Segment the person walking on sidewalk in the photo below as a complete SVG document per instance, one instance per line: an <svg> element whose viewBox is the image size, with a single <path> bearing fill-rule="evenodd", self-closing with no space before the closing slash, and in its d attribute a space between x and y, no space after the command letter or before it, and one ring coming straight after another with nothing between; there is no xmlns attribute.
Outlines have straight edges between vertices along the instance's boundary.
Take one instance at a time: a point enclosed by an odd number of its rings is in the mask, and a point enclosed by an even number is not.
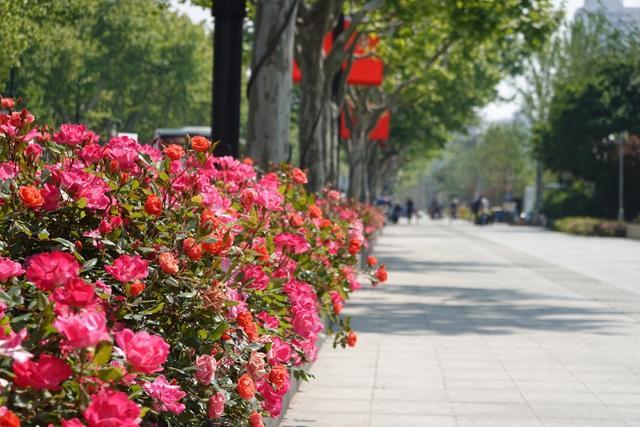
<svg viewBox="0 0 640 427"><path fill-rule="evenodd" d="M406 209L407 213L408 223L411 224L414 213L414 209L415 209L413 200L410 198L408 198L406 204Z"/></svg>

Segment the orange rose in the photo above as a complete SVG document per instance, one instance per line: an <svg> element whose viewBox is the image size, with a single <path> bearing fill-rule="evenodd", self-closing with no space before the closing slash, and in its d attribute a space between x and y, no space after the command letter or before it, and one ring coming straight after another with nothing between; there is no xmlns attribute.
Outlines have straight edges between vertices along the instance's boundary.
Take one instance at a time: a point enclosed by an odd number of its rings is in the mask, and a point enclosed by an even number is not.
<svg viewBox="0 0 640 427"><path fill-rule="evenodd" d="M21 186L19 189L19 195L24 205L32 209L36 209L42 207L44 203L44 199L42 195L40 190L34 186Z"/></svg>
<svg viewBox="0 0 640 427"><path fill-rule="evenodd" d="M252 316L250 312L245 311L238 314L237 319L236 318L238 324L243 330L251 342L258 340L259 336L257 329Z"/></svg>
<svg viewBox="0 0 640 427"><path fill-rule="evenodd" d="M247 374L243 374L238 380L237 386L237 390L241 398L247 400L251 400L255 394L256 388L255 384L251 377Z"/></svg>
<svg viewBox="0 0 640 427"><path fill-rule="evenodd" d="M179 270L179 266L177 260L171 252L165 252L159 255L159 264L161 269L166 273L171 275L176 274Z"/></svg>
<svg viewBox="0 0 640 427"><path fill-rule="evenodd" d="M306 174L300 169L298 168L294 168L292 172L292 179L295 183L300 184L306 184L308 181Z"/></svg>
<svg viewBox="0 0 640 427"><path fill-rule="evenodd" d="M250 427L265 427L264 423L263 423L261 415L257 412L255 411L250 414L249 420L250 424Z"/></svg>
<svg viewBox="0 0 640 427"><path fill-rule="evenodd" d="M217 226L218 222L216 215L212 210L206 209L202 212L200 219L200 226L204 228L208 226L214 227Z"/></svg>
<svg viewBox="0 0 640 427"><path fill-rule="evenodd" d="M288 380L288 373L287 369L282 365L278 364L273 367L269 373L269 381L275 386L276 390L281 390L286 384Z"/></svg>
<svg viewBox="0 0 640 427"><path fill-rule="evenodd" d="M357 341L357 336L355 332L351 331L350 331L347 336L347 343L349 347L353 347L356 345Z"/></svg>
<svg viewBox="0 0 640 427"><path fill-rule="evenodd" d="M298 227L302 225L304 223L304 219L299 215L296 213L290 213L289 215L288 213L288 218L290 225L294 227Z"/></svg>
<svg viewBox="0 0 640 427"><path fill-rule="evenodd" d="M323 214L322 215L322 210L314 204L313 204L309 206L308 211L310 216L315 219L320 218L322 218Z"/></svg>
<svg viewBox="0 0 640 427"><path fill-rule="evenodd" d="M164 149L164 153L172 160L177 160L181 159L184 155L185 153L184 149L180 146L176 144L171 144Z"/></svg>
<svg viewBox="0 0 640 427"><path fill-rule="evenodd" d="M198 152L206 152L209 148L211 145L211 140L210 142L207 138L200 136L194 136L191 140L191 144L193 149Z"/></svg>
<svg viewBox="0 0 640 427"><path fill-rule="evenodd" d="M194 238L188 238L183 241L183 249L186 253L189 258L193 260L198 260L202 257L203 253L203 248Z"/></svg>
<svg viewBox="0 0 640 427"><path fill-rule="evenodd" d="M371 267L377 265L378 261L376 257L372 256L368 256L367 259L367 264Z"/></svg>
<svg viewBox="0 0 640 427"><path fill-rule="evenodd" d="M205 241L201 244L204 251L210 254L215 255L219 255L225 252L232 246L233 242L233 237L224 230L218 230L218 232L212 233L205 237Z"/></svg>
<svg viewBox="0 0 640 427"><path fill-rule="evenodd" d="M380 282L384 282L387 280L388 276L385 265L381 265L377 271L376 270L375 276Z"/></svg>
<svg viewBox="0 0 640 427"><path fill-rule="evenodd" d="M150 215L156 216L160 216L163 208L162 204L162 200L157 196L152 194L147 197L144 207L146 212Z"/></svg>

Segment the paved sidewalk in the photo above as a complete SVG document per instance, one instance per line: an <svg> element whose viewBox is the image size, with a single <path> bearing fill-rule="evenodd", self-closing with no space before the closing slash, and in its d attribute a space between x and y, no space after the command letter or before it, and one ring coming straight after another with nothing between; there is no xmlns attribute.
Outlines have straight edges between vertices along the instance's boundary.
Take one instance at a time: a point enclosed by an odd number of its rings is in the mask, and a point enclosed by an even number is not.
<svg viewBox="0 0 640 427"><path fill-rule="evenodd" d="M494 427L561 426L640 426L640 297L628 280L620 287L615 285L621 275L634 274L631 267L626 274L616 269L607 280L605 268L578 268L569 260L556 261L505 243L511 231L515 240L520 229L479 229L465 224L386 227L375 253L390 271L389 283L372 290L359 291L347 306L359 335L357 348L342 350L325 345L312 371L317 379L303 386L293 400L281 427L346 426L490 426ZM553 239L553 251L564 253L557 245L565 244L577 258L581 239ZM607 252L629 242L606 242ZM494 237L499 230L506 237ZM585 249L593 257L593 247Z"/></svg>

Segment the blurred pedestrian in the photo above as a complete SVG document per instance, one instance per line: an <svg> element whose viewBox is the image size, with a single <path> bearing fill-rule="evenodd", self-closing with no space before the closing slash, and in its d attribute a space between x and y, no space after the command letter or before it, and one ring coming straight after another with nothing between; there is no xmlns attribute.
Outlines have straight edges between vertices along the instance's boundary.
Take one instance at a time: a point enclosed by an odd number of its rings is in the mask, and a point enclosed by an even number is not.
<svg viewBox="0 0 640 427"><path fill-rule="evenodd" d="M411 224L414 213L414 209L415 209L413 200L409 197L406 202L406 212L408 220L408 223Z"/></svg>

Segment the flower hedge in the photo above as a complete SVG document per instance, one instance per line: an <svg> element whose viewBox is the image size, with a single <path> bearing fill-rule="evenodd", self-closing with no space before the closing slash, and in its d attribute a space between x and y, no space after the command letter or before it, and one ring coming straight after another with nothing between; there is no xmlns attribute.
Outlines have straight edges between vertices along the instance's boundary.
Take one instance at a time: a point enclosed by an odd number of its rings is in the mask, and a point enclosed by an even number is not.
<svg viewBox="0 0 640 427"><path fill-rule="evenodd" d="M262 417L278 417L292 375L306 380L305 363L316 359L318 335L323 331L323 318L330 318L336 330L335 345L355 345L356 336L339 312L350 293L360 287L356 266L358 253L382 221L376 210L344 201L335 190L317 198L303 189L307 178L302 170L288 166L261 175L250 162L212 156L212 143L201 136L190 139L190 148L171 144L161 150L120 136L101 146L97 135L78 124L63 124L57 132L37 125L32 113L16 110L12 99L2 98L2 107L10 112L0 117L0 426L108 427L113 426L162 425L263 426ZM370 256L365 274L373 284L386 280L385 268Z"/></svg>

